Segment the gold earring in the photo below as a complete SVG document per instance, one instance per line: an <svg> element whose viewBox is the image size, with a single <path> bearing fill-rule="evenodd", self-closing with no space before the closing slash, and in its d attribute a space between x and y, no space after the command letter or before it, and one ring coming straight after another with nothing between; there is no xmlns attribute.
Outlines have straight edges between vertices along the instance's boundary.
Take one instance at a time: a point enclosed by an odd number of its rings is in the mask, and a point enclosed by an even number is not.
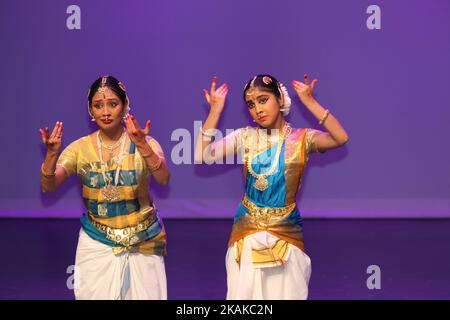
<svg viewBox="0 0 450 320"><path fill-rule="evenodd" d="M91 118L91 122L95 122L95 119L90 110L90 107L88 102L88 113Z"/></svg>

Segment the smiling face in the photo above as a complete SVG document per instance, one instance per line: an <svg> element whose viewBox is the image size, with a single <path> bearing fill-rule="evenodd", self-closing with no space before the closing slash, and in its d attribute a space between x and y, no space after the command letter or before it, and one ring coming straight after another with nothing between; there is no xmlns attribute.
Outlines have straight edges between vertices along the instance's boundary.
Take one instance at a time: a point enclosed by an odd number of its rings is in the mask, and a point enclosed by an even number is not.
<svg viewBox="0 0 450 320"><path fill-rule="evenodd" d="M92 98L90 109L92 115L100 129L105 130L110 130L117 127L117 126L121 126L121 121L123 114L124 106L119 97L111 90L107 87L104 87L104 93L97 91Z"/></svg>
<svg viewBox="0 0 450 320"><path fill-rule="evenodd" d="M271 92L256 87L248 89L245 93L245 101L249 110L250 114L257 124L265 128L273 128L275 124L279 122L282 117L280 110L281 106L280 105L281 101Z"/></svg>

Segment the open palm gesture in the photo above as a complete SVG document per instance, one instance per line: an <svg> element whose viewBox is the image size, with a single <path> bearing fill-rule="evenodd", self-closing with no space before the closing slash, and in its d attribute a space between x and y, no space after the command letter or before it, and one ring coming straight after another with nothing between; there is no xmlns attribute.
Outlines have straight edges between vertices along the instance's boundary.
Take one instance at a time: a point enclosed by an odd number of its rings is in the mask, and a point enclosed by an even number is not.
<svg viewBox="0 0 450 320"><path fill-rule="evenodd" d="M46 146L48 151L55 153L58 153L61 148L62 144L63 123L59 121L57 121L53 129L51 135L48 126L43 129L39 128L39 130L41 137L42 141Z"/></svg>
<svg viewBox="0 0 450 320"><path fill-rule="evenodd" d="M137 146L142 145L146 143L146 140L145 136L149 134L150 126L150 121L148 120L146 121L146 125L144 129L142 129L135 117L132 115L127 115L125 118L125 124L128 135L131 141Z"/></svg>
<svg viewBox="0 0 450 320"><path fill-rule="evenodd" d="M218 88L216 90L217 78L218 77L214 77L211 86L210 92L209 92L205 89L203 90L206 99L211 108L211 111L215 112L220 113L223 111L224 106L226 97L229 90L227 84L225 83L223 84Z"/></svg>
<svg viewBox="0 0 450 320"><path fill-rule="evenodd" d="M302 103L306 104L312 100L313 99L313 91L316 84L318 80L314 79L310 84L307 74L304 74L304 83L301 82L293 79L292 84Z"/></svg>

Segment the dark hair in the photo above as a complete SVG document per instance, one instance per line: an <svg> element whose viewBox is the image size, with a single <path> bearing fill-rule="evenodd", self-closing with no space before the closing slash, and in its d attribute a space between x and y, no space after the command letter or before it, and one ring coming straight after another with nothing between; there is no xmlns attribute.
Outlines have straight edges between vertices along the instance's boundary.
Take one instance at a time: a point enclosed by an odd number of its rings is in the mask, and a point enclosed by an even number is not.
<svg viewBox="0 0 450 320"><path fill-rule="evenodd" d="M269 92L273 94L278 98L282 97L281 96L278 80L274 77L268 74L259 74L253 78L248 81L244 88L243 94L243 98L245 102L246 100L246 92L251 88L257 88L263 91Z"/></svg>
<svg viewBox="0 0 450 320"><path fill-rule="evenodd" d="M103 76L105 77L101 77L94 81L89 90L88 98L89 106L91 106L93 96L94 96L97 91L102 85L103 78L106 78L105 86L107 87L115 93L119 98L124 106L127 104L127 97L125 89L125 87L120 81L115 78L111 76Z"/></svg>

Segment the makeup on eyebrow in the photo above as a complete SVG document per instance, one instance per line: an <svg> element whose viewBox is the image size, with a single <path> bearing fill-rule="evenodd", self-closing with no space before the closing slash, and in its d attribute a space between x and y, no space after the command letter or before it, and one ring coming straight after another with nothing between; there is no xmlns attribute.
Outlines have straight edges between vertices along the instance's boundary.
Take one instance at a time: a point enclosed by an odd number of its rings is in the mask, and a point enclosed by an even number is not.
<svg viewBox="0 0 450 320"><path fill-rule="evenodd" d="M94 100L93 103L100 102L104 100L111 101L116 101L117 103L118 99L116 98L110 98L108 99L104 99Z"/></svg>
<svg viewBox="0 0 450 320"><path fill-rule="evenodd" d="M268 97L270 96L266 94L262 94L262 95L257 96L255 99L256 100L262 97ZM251 100L247 100L246 103L254 101L252 100L254 99Z"/></svg>

